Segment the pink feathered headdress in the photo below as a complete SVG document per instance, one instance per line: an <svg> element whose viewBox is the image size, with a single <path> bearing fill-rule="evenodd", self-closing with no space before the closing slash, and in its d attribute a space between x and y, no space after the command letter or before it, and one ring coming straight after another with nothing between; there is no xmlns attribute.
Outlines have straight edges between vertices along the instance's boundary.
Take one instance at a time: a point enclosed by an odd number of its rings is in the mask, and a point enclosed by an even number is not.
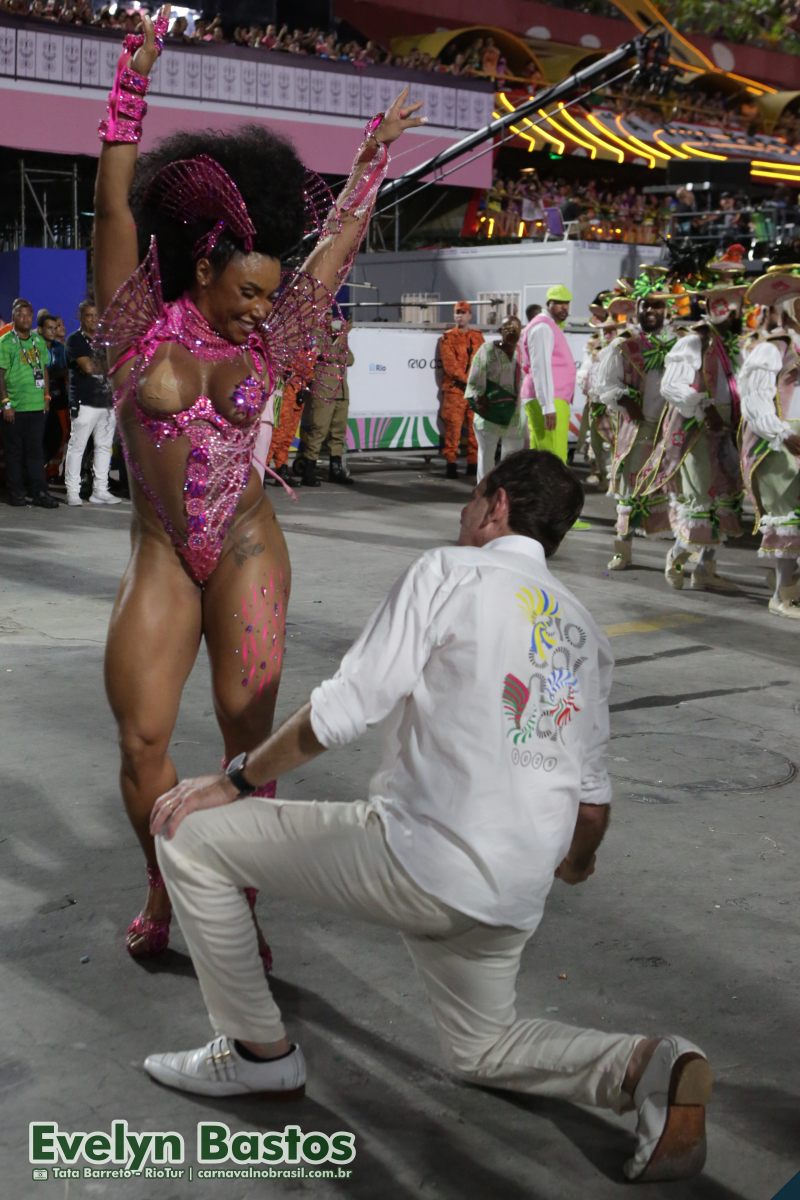
<svg viewBox="0 0 800 1200"><path fill-rule="evenodd" d="M178 160L164 167L158 174L151 185L161 208L186 226L206 220L214 222L213 227L196 242L192 252L195 259L207 256L213 251L223 231L227 229L240 242L247 254L253 250L256 231L238 187L220 164L208 155L200 155L190 159Z"/></svg>

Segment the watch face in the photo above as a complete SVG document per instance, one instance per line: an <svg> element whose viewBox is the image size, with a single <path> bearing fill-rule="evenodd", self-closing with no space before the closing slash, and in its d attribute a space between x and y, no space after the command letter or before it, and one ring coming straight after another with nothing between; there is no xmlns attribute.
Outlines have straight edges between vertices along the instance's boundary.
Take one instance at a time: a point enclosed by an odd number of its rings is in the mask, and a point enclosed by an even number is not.
<svg viewBox="0 0 800 1200"><path fill-rule="evenodd" d="M234 771L241 771L244 766L246 758L246 752L242 752L229 761L227 772L229 774Z"/></svg>

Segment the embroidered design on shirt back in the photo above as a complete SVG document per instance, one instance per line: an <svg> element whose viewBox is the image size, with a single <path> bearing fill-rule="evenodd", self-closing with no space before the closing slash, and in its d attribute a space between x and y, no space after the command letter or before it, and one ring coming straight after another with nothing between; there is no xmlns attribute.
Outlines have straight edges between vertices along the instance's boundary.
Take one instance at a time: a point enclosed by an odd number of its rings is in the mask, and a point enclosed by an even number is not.
<svg viewBox="0 0 800 1200"><path fill-rule="evenodd" d="M573 622L563 620L558 600L545 590L537 588L521 588L515 598L532 625L528 656L534 669L527 683L511 672L507 673L503 681L502 704L507 725L507 735L515 745L523 745L532 739L563 742L565 733L575 715L581 712L579 671L586 658L579 654L586 642L586 631Z"/></svg>

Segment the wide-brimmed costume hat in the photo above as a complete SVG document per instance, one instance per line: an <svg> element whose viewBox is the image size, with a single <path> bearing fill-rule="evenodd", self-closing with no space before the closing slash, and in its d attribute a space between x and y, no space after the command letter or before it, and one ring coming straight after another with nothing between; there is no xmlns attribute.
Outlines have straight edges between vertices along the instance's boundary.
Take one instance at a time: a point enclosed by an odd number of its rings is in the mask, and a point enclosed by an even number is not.
<svg viewBox="0 0 800 1200"><path fill-rule="evenodd" d="M590 303L589 310L591 315L589 324L597 326L603 324L607 318L607 309L609 304L616 294L613 290L599 292L594 302Z"/></svg>
<svg viewBox="0 0 800 1200"><path fill-rule="evenodd" d="M756 304L764 306L777 305L800 295L800 274L795 274L792 265L776 268L770 268L766 273L755 280L748 288L746 298L748 304Z"/></svg>
<svg viewBox="0 0 800 1200"><path fill-rule="evenodd" d="M619 323L632 320L636 313L636 301L629 296L615 296L610 302L607 308L607 314Z"/></svg>
<svg viewBox="0 0 800 1200"><path fill-rule="evenodd" d="M645 300L657 300L666 303L675 303L676 295L669 290L669 269L665 266L648 264L642 267L639 275L633 284L630 295L638 304Z"/></svg>
<svg viewBox="0 0 800 1200"><path fill-rule="evenodd" d="M715 285L701 292L700 296L705 305L706 313L705 320L711 324L719 324L726 320L732 310L738 312L742 307L747 289L747 285Z"/></svg>

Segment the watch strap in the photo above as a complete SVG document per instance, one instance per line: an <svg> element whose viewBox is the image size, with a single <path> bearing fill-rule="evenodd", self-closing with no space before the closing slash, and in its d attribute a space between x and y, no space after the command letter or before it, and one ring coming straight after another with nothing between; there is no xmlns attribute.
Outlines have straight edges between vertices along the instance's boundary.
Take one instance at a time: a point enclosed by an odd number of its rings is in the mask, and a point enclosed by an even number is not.
<svg viewBox="0 0 800 1200"><path fill-rule="evenodd" d="M237 789L240 798L244 798L252 795L256 790L256 785L251 784L246 778L244 774L247 756L245 752L233 758L227 768L225 773Z"/></svg>

